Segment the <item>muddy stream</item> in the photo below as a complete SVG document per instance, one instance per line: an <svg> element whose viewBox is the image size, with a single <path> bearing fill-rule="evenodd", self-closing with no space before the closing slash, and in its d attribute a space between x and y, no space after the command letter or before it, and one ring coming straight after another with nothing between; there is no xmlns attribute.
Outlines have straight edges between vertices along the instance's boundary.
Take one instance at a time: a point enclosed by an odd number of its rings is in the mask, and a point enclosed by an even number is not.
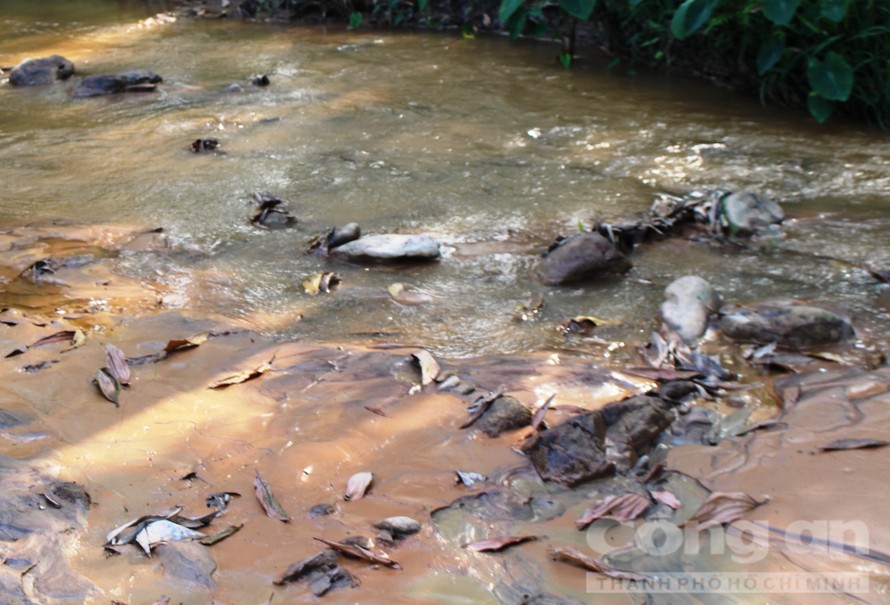
<svg viewBox="0 0 890 605"><path fill-rule="evenodd" d="M876 443L823 451L830 441L884 438L890 430L890 378L882 357L890 336L890 294L880 278L890 266L890 139L859 124L813 125L804 117L677 76L611 73L602 57L584 57L571 72L558 67L552 45L495 38L249 23L230 19L188 19L159 2L11 0L0 3L0 66L59 53L77 65L75 77L45 87L0 86L0 476L0 602L5 603L171 603L540 603L890 603L890 526L885 518L889 450ZM789 298L843 311L857 330L851 339L768 366L745 362L744 347L711 333L704 348L737 376L671 404L672 427L646 437L647 452L610 476L570 487L542 479L523 450L535 438L530 415L552 396L549 428L685 376L639 372L669 282L689 274L702 276L733 305ZM787 216L781 227L754 241L728 242L688 233L637 247L630 271L607 279L561 286L542 286L534 269L553 238L646 214L656 197L714 190L755 191L780 203ZM661 521L681 532L711 492L744 492L761 504L743 519L762 522L757 557L726 523L723 545L665 551L644 543L621 549L634 525L578 531L578 515L607 496L660 490L677 495L677 507L654 501L636 528ZM786 573L788 578L840 576L868 582L803 595L791 589L649 591L618 580L607 590L581 568L552 560L551 547L571 547L634 573ZM433 263L359 264L307 253L311 239L352 221L366 234L426 234L440 243L441 257ZM158 544L149 558L134 542L103 552L109 531L142 515L206 515L205 497L218 492L238 492L202 533L243 526L212 547L186 541ZM350 536L370 536L401 568L342 557L339 563L357 584L316 597L305 580L274 586L288 566ZM139 68L163 75L157 91L78 99L71 96L81 77ZM493 438L468 421L467 405L502 388L530 417ZM108 343L125 352L132 376L113 404L91 380L107 361ZM281 230L252 225L253 195L266 193L282 199L295 221ZM290 521L271 519L253 495L256 471L265 478ZM421 522L418 534L389 539L371 524L398 515ZM476 552L466 544L503 536L537 536L500 552ZM341 282L328 293L309 295L302 282L318 272L336 272ZM365 497L343 500L349 477L367 470L374 478ZM425 379L414 355L424 349L440 364L435 381ZM601 325L583 334L562 326L575 316L595 317ZM193 153L194 140L217 138L218 151ZM485 481L467 487L454 471L478 472ZM788 545L797 532L817 537L806 544ZM269 86L251 84L265 73Z"/></svg>

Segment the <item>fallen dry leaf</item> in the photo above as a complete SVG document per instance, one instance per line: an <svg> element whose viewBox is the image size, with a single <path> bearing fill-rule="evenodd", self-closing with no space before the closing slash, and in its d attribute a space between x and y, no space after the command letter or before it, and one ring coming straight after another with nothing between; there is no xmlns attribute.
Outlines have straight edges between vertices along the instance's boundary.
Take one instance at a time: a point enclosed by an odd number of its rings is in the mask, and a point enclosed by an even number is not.
<svg viewBox="0 0 890 605"><path fill-rule="evenodd" d="M531 427L537 432L542 424L549 409L551 404L555 398L556 394L555 393L550 395L547 399L535 412L532 420Z"/></svg>
<svg viewBox="0 0 890 605"><path fill-rule="evenodd" d="M54 343L61 342L68 342L73 344L73 341L76 335L76 330L66 330L64 331L60 331L48 336L42 338L31 344L29 348L35 348Z"/></svg>
<svg viewBox="0 0 890 605"><path fill-rule="evenodd" d="M693 370L678 370L667 368L632 367L620 370L623 373L655 380L662 380L666 381L679 380L687 380L701 375L699 371Z"/></svg>
<svg viewBox="0 0 890 605"><path fill-rule="evenodd" d="M576 522L579 529L583 529L596 520L606 516L612 517L619 521L626 521L636 519L651 505L651 501L647 498L638 494L631 493L620 496L609 496L600 502L597 506L587 509Z"/></svg>
<svg viewBox="0 0 890 605"><path fill-rule="evenodd" d="M646 581L650 579L648 576L631 572L620 570L600 560L586 555L575 549L568 547L552 547L551 554L555 560L569 563L590 571L601 573L611 578L633 581Z"/></svg>
<svg viewBox="0 0 890 605"><path fill-rule="evenodd" d="M653 490L649 493L656 501L669 507L675 510L680 508L682 504L675 494L666 490Z"/></svg>
<svg viewBox="0 0 890 605"><path fill-rule="evenodd" d="M373 480L373 473L369 472L359 472L349 478L344 496L344 500L348 501L353 500L357 500L363 498L370 486Z"/></svg>
<svg viewBox="0 0 890 605"><path fill-rule="evenodd" d="M243 524L236 525L231 525L212 535L204 537L200 541L201 544L207 546L211 546L226 539L239 531L243 528Z"/></svg>
<svg viewBox="0 0 890 605"><path fill-rule="evenodd" d="M759 502L747 494L740 492L712 492L708 498L704 501L695 514L686 524L696 522L698 530L703 530L717 525L730 524L741 518L748 512L768 501L768 497Z"/></svg>
<svg viewBox="0 0 890 605"><path fill-rule="evenodd" d="M412 356L419 364L421 371L421 384L424 386L428 385L435 381L441 370L440 366L432 354L424 349L422 349L412 354Z"/></svg>
<svg viewBox="0 0 890 605"><path fill-rule="evenodd" d="M468 408L470 415L464 423L459 428L464 429L473 425L491 406L496 399L503 395L507 391L503 385L487 395L481 396L474 401Z"/></svg>
<svg viewBox="0 0 890 605"><path fill-rule="evenodd" d="M538 540L540 536L531 535L527 536L510 536L491 538L471 542L463 545L463 548L479 552L496 552L508 547L530 541Z"/></svg>
<svg viewBox="0 0 890 605"><path fill-rule="evenodd" d="M329 272L321 272L311 276L302 282L302 286L307 294L311 296L315 296L322 292L326 293L330 293L332 288L342 282L340 274Z"/></svg>
<svg viewBox="0 0 890 605"><path fill-rule="evenodd" d="M165 347L164 352L168 355L172 353L187 350L199 346L208 340L209 336L209 332L202 332L183 339L174 339L169 341Z"/></svg>
<svg viewBox="0 0 890 605"><path fill-rule="evenodd" d="M121 388L119 382L103 368L96 372L94 379L102 395L107 399L119 407L120 392Z"/></svg>
<svg viewBox="0 0 890 605"><path fill-rule="evenodd" d="M371 550L353 542L336 542L314 537L314 539L325 544L340 553L348 556L376 564L380 564L389 567L400 568L400 565L394 560L389 557L387 553L379 550L375 552Z"/></svg>
<svg viewBox="0 0 890 605"><path fill-rule="evenodd" d="M269 517L286 523L290 521L290 517L284 510L274 497L268 484L257 469L255 471L255 477L254 486L257 499Z"/></svg>
<svg viewBox="0 0 890 605"><path fill-rule="evenodd" d="M130 381L130 370L124 353L120 348L108 343L105 347L106 365L110 375L114 377L122 385L128 385Z"/></svg>
<svg viewBox="0 0 890 605"><path fill-rule="evenodd" d="M881 448L890 445L890 442L884 440L868 438L855 439L849 438L847 439L840 439L833 441L826 445L820 448L823 452L852 450L859 449L872 449Z"/></svg>
<svg viewBox="0 0 890 605"><path fill-rule="evenodd" d="M207 385L207 388L214 389L224 388L235 384L239 384L256 378L272 369L273 357L270 361L266 362L255 368L244 370L233 375L214 381Z"/></svg>

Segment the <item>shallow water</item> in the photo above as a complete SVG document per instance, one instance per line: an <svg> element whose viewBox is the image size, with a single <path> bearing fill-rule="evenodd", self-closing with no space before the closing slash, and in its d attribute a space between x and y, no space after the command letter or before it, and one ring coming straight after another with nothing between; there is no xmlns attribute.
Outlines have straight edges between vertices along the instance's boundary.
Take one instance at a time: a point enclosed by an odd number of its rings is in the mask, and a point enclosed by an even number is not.
<svg viewBox="0 0 890 605"><path fill-rule="evenodd" d="M863 271L808 255L814 253L857 263L887 264L890 142L884 136L841 122L818 128L803 115L761 106L707 85L678 78L610 73L599 58L586 58L571 72L556 69L551 45L483 38L260 25L221 20L139 23L157 4L92 2L50 3L5 2L0 9L1 64L13 64L28 56L62 53L85 75L148 67L166 78L160 93L82 100L67 97L72 84L29 90L0 87L0 178L4 191L0 220L7 223L60 220L164 226L173 245L171 254L127 254L121 268L134 276L165 282L181 293L170 304L241 318L253 327L282 335L335 340L378 338L425 343L438 353L454 356L547 349L564 343L555 326L571 316L592 315L624 322L604 337L620 342L650 331L664 285L679 275L695 272L714 282L732 302L792 296L848 306L861 326L886 337L886 311L876 303L880 290ZM550 289L539 286L532 272L537 253L558 233L570 233L595 217L625 218L648 208L656 193L706 187L751 189L774 196L799 223L790 223L786 238L767 256L687 245L658 246L639 252L630 279L590 287ZM446 256L439 264L396 272L330 263L303 254L307 241L330 226L356 220L366 232L425 232L446 244ZM301 224L293 230L266 232L249 225L249 194L265 190L289 201ZM344 286L332 296L306 297L299 284L312 273L333 268L344 276ZM540 292L546 301L542 322L516 325L513 309ZM394 305L384 288L397 281L433 300L422 306ZM226 155L194 155L187 150L193 139L219 137ZM267 72L273 85L261 89L248 85L250 75ZM226 90L237 81L243 92Z"/></svg>

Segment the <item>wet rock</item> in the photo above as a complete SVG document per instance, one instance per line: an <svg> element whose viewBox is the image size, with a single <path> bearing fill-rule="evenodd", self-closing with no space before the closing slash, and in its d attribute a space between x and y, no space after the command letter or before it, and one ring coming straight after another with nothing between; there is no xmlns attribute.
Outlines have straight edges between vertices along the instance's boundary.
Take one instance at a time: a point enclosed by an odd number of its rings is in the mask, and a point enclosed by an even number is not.
<svg viewBox="0 0 890 605"><path fill-rule="evenodd" d="M439 243L427 236L423 235L384 234L378 235L366 236L351 242L336 247L331 253L356 261L429 261L438 259L440 255L440 248Z"/></svg>
<svg viewBox="0 0 890 605"><path fill-rule="evenodd" d="M64 80L74 74L75 69L72 63L60 55L53 55L48 57L33 59L27 59L12 69L9 78L9 83L14 86L30 86L51 84L58 80Z"/></svg>
<svg viewBox="0 0 890 605"><path fill-rule="evenodd" d="M113 75L99 75L85 77L73 92L73 96L77 98L84 98L129 92L150 92L156 90L158 83L162 82L161 76L148 70L135 70Z"/></svg>
<svg viewBox="0 0 890 605"><path fill-rule="evenodd" d="M218 151L220 144L219 140L215 138L206 138L204 139L197 139L191 144L191 148L194 153Z"/></svg>
<svg viewBox="0 0 890 605"><path fill-rule="evenodd" d="M395 537L399 537L411 535L420 531L421 527L421 523L407 516L398 516L384 519L374 524L375 528L388 532Z"/></svg>
<svg viewBox="0 0 890 605"><path fill-rule="evenodd" d="M635 465L640 456L645 454L662 431L669 426L675 418L671 403L655 394L646 394L632 397L606 406L599 411L607 428L606 433L607 452L610 460L625 468L629 468Z"/></svg>
<svg viewBox="0 0 890 605"><path fill-rule="evenodd" d="M726 315L721 319L720 328L731 339L744 342L768 343L775 342L782 347L800 348L841 342L853 337L853 327L847 318L823 308L801 305L771 303L749 308L743 308Z"/></svg>
<svg viewBox="0 0 890 605"><path fill-rule="evenodd" d="M697 276L683 276L669 284L665 290L666 301L661 305L661 316L667 324L678 333L683 340L690 343L701 337L706 331L710 317L720 309L720 297L707 281Z"/></svg>
<svg viewBox="0 0 890 605"><path fill-rule="evenodd" d="M474 426L490 437L496 437L505 432L516 430L530 425L532 420L532 413L527 407L511 396L501 396L494 400L489 408L475 424Z"/></svg>
<svg viewBox="0 0 890 605"><path fill-rule="evenodd" d="M251 81L252 85L259 87L264 87L269 86L270 80L267 75L263 74L259 75L253 77Z"/></svg>
<svg viewBox="0 0 890 605"><path fill-rule="evenodd" d="M672 446L689 444L714 445L718 442L717 428L719 417L716 411L700 406L693 406L670 427L670 442Z"/></svg>
<svg viewBox="0 0 890 605"><path fill-rule="evenodd" d="M580 415L534 436L522 448L542 479L570 486L613 474L615 468L615 464L607 459L605 449L606 426L601 414L597 411Z"/></svg>
<svg viewBox="0 0 890 605"><path fill-rule="evenodd" d="M573 236L561 242L558 246L547 253L537 266L537 275L542 282L549 285L560 285L611 274L624 272L630 268L630 262L613 243L598 233L585 233Z"/></svg>
<svg viewBox="0 0 890 605"><path fill-rule="evenodd" d="M356 223L349 223L341 227L336 227L331 230L327 236L327 243L328 249L333 249L353 241L358 240L361 236L360 226Z"/></svg>
<svg viewBox="0 0 890 605"><path fill-rule="evenodd" d="M333 505L325 503L321 503L323 504L318 504L310 508L309 512L310 516L315 517L321 517L330 515L337 511Z"/></svg>
<svg viewBox="0 0 890 605"><path fill-rule="evenodd" d="M720 209L720 220L722 229L731 235L750 235L783 221L785 217L784 212L780 206L773 201L750 192L742 192L738 193L732 193L723 198Z"/></svg>
<svg viewBox="0 0 890 605"><path fill-rule="evenodd" d="M353 588L358 585L358 581L351 573L336 565L334 568L321 574L310 580L309 587L310 591L317 597L321 597L331 590L339 588Z"/></svg>
<svg viewBox="0 0 890 605"><path fill-rule="evenodd" d="M290 565L281 578L275 581L274 584L279 585L283 585L289 582L295 582L308 577L316 577L327 572L336 567L339 560L339 554L332 549L328 548L307 558Z"/></svg>
<svg viewBox="0 0 890 605"><path fill-rule="evenodd" d="M197 584L213 590L217 585L212 576L218 568L215 561L206 547L194 542L172 542L160 545L154 550L164 568L165 576L174 579L191 584Z"/></svg>

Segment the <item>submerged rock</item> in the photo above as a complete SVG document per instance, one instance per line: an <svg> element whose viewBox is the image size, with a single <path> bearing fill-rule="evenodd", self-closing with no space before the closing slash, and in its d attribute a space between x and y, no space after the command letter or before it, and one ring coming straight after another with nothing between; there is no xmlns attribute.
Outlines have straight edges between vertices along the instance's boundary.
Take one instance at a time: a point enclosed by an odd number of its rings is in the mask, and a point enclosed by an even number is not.
<svg viewBox="0 0 890 605"><path fill-rule="evenodd" d="M367 236L336 247L331 253L356 261L427 261L439 259L440 254L440 244L428 236L421 235L383 234Z"/></svg>
<svg viewBox="0 0 890 605"><path fill-rule="evenodd" d="M780 346L798 348L842 342L852 337L854 333L849 319L826 309L811 306L771 303L749 308L743 308L726 315L721 319L720 328L731 339L744 342L769 343L774 341Z"/></svg>
<svg viewBox="0 0 890 605"><path fill-rule="evenodd" d="M775 224L781 223L785 217L784 212L780 206L773 201L750 192L742 192L728 194L722 201L720 211L720 219L722 228L731 235L749 235Z"/></svg>
<svg viewBox="0 0 890 605"><path fill-rule="evenodd" d="M532 420L532 413L527 407L511 396L500 396L492 402L491 406L475 424L474 426L490 437L496 437L505 432L516 430L530 425Z"/></svg>
<svg viewBox="0 0 890 605"><path fill-rule="evenodd" d="M374 524L375 528L386 531L394 536L398 537L411 535L420 531L421 527L421 523L407 516L398 516L384 519Z"/></svg>
<svg viewBox="0 0 890 605"><path fill-rule="evenodd" d="M538 265L536 273L542 282L549 285L561 285L613 273L620 273L630 269L631 263L612 242L598 233L583 233L564 240L555 248L548 252Z"/></svg>
<svg viewBox="0 0 890 605"><path fill-rule="evenodd" d="M666 300L661 306L661 314L664 321L688 343L695 341L703 335L707 328L710 316L718 311L720 306L720 297L707 281L697 276L683 276L672 282L665 290Z"/></svg>
<svg viewBox="0 0 890 605"><path fill-rule="evenodd" d="M215 589L217 585L212 576L216 571L217 566L215 561L206 547L194 542L171 542L159 545L155 551L164 569L165 576L189 584L197 584L210 589Z"/></svg>
<svg viewBox="0 0 890 605"><path fill-rule="evenodd" d="M85 77L73 92L73 96L77 98L83 98L129 92L151 92L157 89L157 84L163 81L161 76L148 70L135 70L113 75L99 75Z"/></svg>
<svg viewBox="0 0 890 605"><path fill-rule="evenodd" d="M34 59L28 59L15 66L10 73L9 83L14 86L30 86L51 84L58 80L65 80L75 73L74 64L58 54L47 57Z"/></svg>

